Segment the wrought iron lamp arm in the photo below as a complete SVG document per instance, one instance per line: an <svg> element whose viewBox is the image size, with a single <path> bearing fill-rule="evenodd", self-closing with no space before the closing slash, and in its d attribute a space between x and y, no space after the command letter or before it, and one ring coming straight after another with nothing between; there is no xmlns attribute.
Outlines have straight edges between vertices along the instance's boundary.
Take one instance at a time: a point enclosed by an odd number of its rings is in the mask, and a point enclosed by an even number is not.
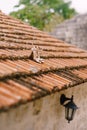
<svg viewBox="0 0 87 130"><path fill-rule="evenodd" d="M66 97L63 93L60 98L60 104L63 105L64 105L65 101L69 101L67 100L71 101L69 100L73 101L73 94L71 98Z"/></svg>

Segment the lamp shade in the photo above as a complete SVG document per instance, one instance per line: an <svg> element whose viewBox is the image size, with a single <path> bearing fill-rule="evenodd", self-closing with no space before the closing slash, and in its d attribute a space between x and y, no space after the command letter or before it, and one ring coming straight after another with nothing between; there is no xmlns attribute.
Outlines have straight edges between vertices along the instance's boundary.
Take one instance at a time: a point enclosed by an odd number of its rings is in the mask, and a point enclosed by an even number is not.
<svg viewBox="0 0 87 130"><path fill-rule="evenodd" d="M72 119L73 120L75 113L78 108L74 102L73 101L72 99L71 102L70 100L67 104L63 105L65 106L65 117L68 121L69 123Z"/></svg>

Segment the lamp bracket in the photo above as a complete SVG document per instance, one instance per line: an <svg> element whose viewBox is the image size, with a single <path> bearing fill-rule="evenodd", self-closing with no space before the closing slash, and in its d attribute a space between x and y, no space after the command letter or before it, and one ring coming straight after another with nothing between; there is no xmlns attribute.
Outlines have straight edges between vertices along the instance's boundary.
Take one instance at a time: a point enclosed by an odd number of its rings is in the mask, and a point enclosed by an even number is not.
<svg viewBox="0 0 87 130"><path fill-rule="evenodd" d="M71 98L66 97L63 93L60 98L60 104L63 105L64 105L64 102L69 100L73 101L73 94Z"/></svg>

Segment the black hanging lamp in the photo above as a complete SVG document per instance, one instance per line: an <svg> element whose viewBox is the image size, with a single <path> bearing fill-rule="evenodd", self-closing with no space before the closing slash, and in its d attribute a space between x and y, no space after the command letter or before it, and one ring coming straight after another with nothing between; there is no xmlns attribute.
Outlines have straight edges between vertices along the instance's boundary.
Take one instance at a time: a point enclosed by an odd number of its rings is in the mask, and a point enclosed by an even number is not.
<svg viewBox="0 0 87 130"><path fill-rule="evenodd" d="M60 98L60 104L64 106L65 108L65 117L68 121L69 124L71 120L73 120L75 113L78 108L77 106L73 101L73 95L71 98L67 98L63 93ZM66 103L65 104L65 102L66 102Z"/></svg>

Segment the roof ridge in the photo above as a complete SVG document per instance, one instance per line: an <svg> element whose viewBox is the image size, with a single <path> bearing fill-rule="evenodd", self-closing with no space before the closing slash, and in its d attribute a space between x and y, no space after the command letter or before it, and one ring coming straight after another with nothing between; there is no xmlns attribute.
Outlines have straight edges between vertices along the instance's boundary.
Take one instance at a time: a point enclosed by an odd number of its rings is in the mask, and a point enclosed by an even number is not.
<svg viewBox="0 0 87 130"><path fill-rule="evenodd" d="M3 80L17 78L30 76L28 77L37 76L38 76L42 74L47 74L45 73L59 71L59 72L63 71L67 71L76 69L79 70L77 69L87 68L87 64L85 65L78 65L73 67L73 66L68 67L68 66L63 67L59 68L55 67L56 68L51 68L51 67L47 69L46 67L45 70L38 69L37 67L32 66L30 72L23 72L17 71L21 68L19 65L17 69L17 67L15 68L16 72L8 74L9 75L0 76L0 81L4 81Z"/></svg>

